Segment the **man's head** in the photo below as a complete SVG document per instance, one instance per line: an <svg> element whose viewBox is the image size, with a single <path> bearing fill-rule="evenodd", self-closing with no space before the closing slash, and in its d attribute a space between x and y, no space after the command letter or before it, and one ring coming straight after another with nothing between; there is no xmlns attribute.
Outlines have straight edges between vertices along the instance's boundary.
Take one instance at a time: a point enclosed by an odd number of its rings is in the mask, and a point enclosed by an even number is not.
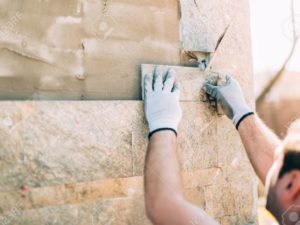
<svg viewBox="0 0 300 225"><path fill-rule="evenodd" d="M284 225L300 225L300 120L298 120L292 124L289 130L287 135L282 144L276 151L276 159L269 173L267 180L268 197L267 198L267 209L270 210L280 223Z"/></svg>

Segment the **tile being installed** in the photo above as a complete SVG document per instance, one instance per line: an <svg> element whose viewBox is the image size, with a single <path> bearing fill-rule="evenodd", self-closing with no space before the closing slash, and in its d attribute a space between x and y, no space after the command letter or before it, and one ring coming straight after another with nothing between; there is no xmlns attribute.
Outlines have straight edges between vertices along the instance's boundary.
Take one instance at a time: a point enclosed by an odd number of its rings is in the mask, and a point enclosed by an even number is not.
<svg viewBox="0 0 300 225"><path fill-rule="evenodd" d="M168 69L172 69L174 70L176 74L176 79L178 83L179 81L181 91L180 98L181 101L197 101L199 102L201 94L201 90L205 80L206 75L202 70L201 72L198 68L177 66L170 66L164 65L159 67L164 74ZM142 93L144 93L144 82L144 78L146 74L151 74L154 72L156 65L144 64L142 66L142 80L141 78L142 86Z"/></svg>

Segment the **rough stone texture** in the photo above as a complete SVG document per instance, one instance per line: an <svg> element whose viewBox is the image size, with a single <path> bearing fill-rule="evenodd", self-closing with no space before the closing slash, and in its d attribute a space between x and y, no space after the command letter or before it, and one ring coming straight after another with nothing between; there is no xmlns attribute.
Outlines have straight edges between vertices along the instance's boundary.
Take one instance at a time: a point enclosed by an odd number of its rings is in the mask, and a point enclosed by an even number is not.
<svg viewBox="0 0 300 225"><path fill-rule="evenodd" d="M0 210L4 215L10 215L13 209L18 206L18 214L14 218L14 224L91 224L92 217L95 224L150 224L145 216L143 204L143 170L147 139L147 129L144 123L142 102L115 101L117 102L1 102L0 107L1 154L0 193ZM179 138L180 148L178 152L186 197L220 221L224 220L229 216L237 219L239 224L255 221L256 189L253 173L232 125L212 114L202 102L181 102L184 116L179 128ZM226 126L227 135L222 134Z"/></svg>
<svg viewBox="0 0 300 225"><path fill-rule="evenodd" d="M181 41L182 49L188 51L210 52L214 52L216 48L219 39L222 35L227 27L231 22L230 7L228 7L228 1L223 1L213 0L209 1L201 0L180 0L181 12L181 19L180 23L181 27Z"/></svg>
<svg viewBox="0 0 300 225"><path fill-rule="evenodd" d="M119 101L115 102L77 102L70 103L56 102L0 103L3 132L2 144L4 153L2 157L3 167L10 171L10 177L6 171L1 172L1 191L8 191L12 186L29 185L34 187L64 183L80 182L99 179L129 177L135 175L142 175L145 151L147 142L147 130L143 116L143 102L128 102ZM209 137L216 137L216 123L214 118L202 103L182 103L184 116L179 129L183 133L179 139L181 148L179 154L182 159L182 168L187 170L211 167L217 165L217 153L216 144L212 145ZM13 146L17 146L21 150L9 152ZM12 110L16 115L10 115L8 110ZM191 128L195 132L188 132ZM17 144L11 144L14 140Z"/></svg>

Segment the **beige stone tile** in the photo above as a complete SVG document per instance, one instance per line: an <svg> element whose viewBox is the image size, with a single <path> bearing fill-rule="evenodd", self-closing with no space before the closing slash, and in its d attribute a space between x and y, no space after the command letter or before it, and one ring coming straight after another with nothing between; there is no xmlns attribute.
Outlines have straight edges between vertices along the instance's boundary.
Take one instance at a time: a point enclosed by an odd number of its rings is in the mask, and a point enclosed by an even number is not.
<svg viewBox="0 0 300 225"><path fill-rule="evenodd" d="M199 69L198 68L186 67L167 65L159 65L143 64L142 67L142 75L141 84L143 89L144 83L144 78L146 74L153 74L156 67L158 66L164 74L170 69L174 70L176 74L176 80L180 85L181 94L180 95L180 100L183 101L195 101L199 102L201 98L201 94L203 85L205 81L207 74ZM142 93L144 92L142 89Z"/></svg>
<svg viewBox="0 0 300 225"><path fill-rule="evenodd" d="M230 8L226 6L227 2L213 1L209 1L209 2L201 0L180 0L181 12L181 40L182 48L189 51L210 52L214 52L218 41L221 35L224 33L225 29L231 21L230 13L228 12Z"/></svg>
<svg viewBox="0 0 300 225"><path fill-rule="evenodd" d="M252 176L252 177L248 176L248 178L244 176L244 179L239 182L232 183L231 187L233 191L235 194L234 196L236 204L236 207L238 211L238 215L239 221L244 221L244 224L247 224L246 221L249 224L256 224L258 223L257 218L257 212L258 202L257 195L258 183L256 179Z"/></svg>
<svg viewBox="0 0 300 225"><path fill-rule="evenodd" d="M0 162L0 191L7 191L14 187L18 187L22 180L20 175L27 171L23 171L17 166L22 163L23 153L22 145L21 128L23 120L21 109L17 104L12 103L10 104L2 103L0 106Z"/></svg>
<svg viewBox="0 0 300 225"><path fill-rule="evenodd" d="M219 221L221 225L239 225L242 223L239 223L237 216L223 216L225 217L218 218L218 222Z"/></svg>
<svg viewBox="0 0 300 225"><path fill-rule="evenodd" d="M201 187L206 188L204 187L209 186L215 184L221 184L225 182L225 177L222 168L211 168L207 169L195 170L187 172L183 172L182 175L183 186L187 189L195 188L197 187Z"/></svg>
<svg viewBox="0 0 300 225"><path fill-rule="evenodd" d="M205 202L204 189L201 187L196 187L198 188L184 189L184 196L186 200L202 209L206 208L205 207Z"/></svg>
<svg viewBox="0 0 300 225"><path fill-rule="evenodd" d="M240 163L240 161L248 161L247 156L239 137L237 132L233 124L226 116L222 116L222 117L217 118L217 136L218 138L216 142L218 147L217 146L218 152L218 164L221 166L229 165L233 165Z"/></svg>
<svg viewBox="0 0 300 225"><path fill-rule="evenodd" d="M48 224L54 225L59 224L82 225L87 224L93 224L93 216L92 212L93 208L93 204L91 203L81 205L65 205L55 206L37 209L30 210L20 211L12 219L13 224L29 224L33 225Z"/></svg>
<svg viewBox="0 0 300 225"><path fill-rule="evenodd" d="M135 224L144 225L151 225L150 221L146 217L144 206L144 198L130 198L124 199L120 199L106 200L95 203L95 206L93 214L93 218L94 224L100 225L104 224L119 225Z"/></svg>
<svg viewBox="0 0 300 225"><path fill-rule="evenodd" d="M182 121L179 126L178 132L178 136L179 146L178 153L180 161L181 168L184 170L194 170L210 168L218 165L217 156L217 142L215 116L213 116L205 104L201 102L190 103L186 103L182 102L183 113L183 117Z"/></svg>
<svg viewBox="0 0 300 225"><path fill-rule="evenodd" d="M13 159L12 163L6 165L10 170L9 174L3 170L1 190L3 198L11 201L2 201L0 207L2 211L7 211L14 206L15 202L21 201L25 209L55 206L61 204L83 204L87 201L97 199L109 198L113 199L122 197L139 196L143 195L142 177L137 178L110 180L112 178L118 178L143 175L144 161L147 144L147 127L144 119L142 102L128 101L99 102L1 102L1 118L5 118L0 124L2 135L3 145L11 149L6 155L7 159ZM255 216L250 210L255 202L255 183L253 179L253 173L249 173L249 163L240 144L236 144L238 137L234 133L230 134L230 130L234 129L230 123L213 115L202 102L182 102L183 118L179 128L179 145L178 154L183 175L183 182L186 189L185 194L196 200L201 205L202 200L201 193L196 197L199 191L203 189L206 208L208 212L217 217L228 215L238 215L241 220L248 221ZM248 188L232 200L233 187L225 183L231 182L237 185L237 192L243 189L243 181L247 179ZM19 141L19 148L22 154L15 150L14 144L7 138L13 124L17 125L11 137ZM28 197L19 189L24 185L28 186L30 191ZM248 204L244 210L242 206L237 207L237 200L241 205L243 200L247 200Z"/></svg>
<svg viewBox="0 0 300 225"><path fill-rule="evenodd" d="M133 102L100 102L92 104L88 102L77 103L51 102L41 102L37 104L32 116L25 121L23 128L23 137L24 141L23 146L25 157L24 165L32 174L32 181L27 180L34 186L39 185L50 185L55 184L106 178L127 177L132 175L131 140L130 133L132 129L133 120L138 117L139 105Z"/></svg>
<svg viewBox="0 0 300 225"><path fill-rule="evenodd" d="M210 215L215 218L231 215L235 215L236 214L238 209L236 206L236 204L234 196L235 194L232 189L229 183L221 185L219 185L221 184L208 186L204 189L205 197L205 211Z"/></svg>

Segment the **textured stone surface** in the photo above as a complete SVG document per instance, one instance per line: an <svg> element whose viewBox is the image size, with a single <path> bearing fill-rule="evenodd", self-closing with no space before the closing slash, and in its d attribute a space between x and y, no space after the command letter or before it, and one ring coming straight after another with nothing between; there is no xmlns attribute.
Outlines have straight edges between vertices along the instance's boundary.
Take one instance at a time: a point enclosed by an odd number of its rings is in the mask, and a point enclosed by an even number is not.
<svg viewBox="0 0 300 225"><path fill-rule="evenodd" d="M203 103L197 102L182 102L183 118L179 126L179 146L178 155L181 160L180 163L181 169L186 171L190 170L210 168L217 165L217 143L212 142L211 138L216 138L216 123L214 118L209 110ZM145 139L146 133L142 133L146 130L134 132L134 150L135 154L134 156L135 162L134 175L140 175L143 173L145 156L145 150L147 146L147 140Z"/></svg>
<svg viewBox="0 0 300 225"><path fill-rule="evenodd" d="M96 220L95 224L149 224L145 218L143 203L143 171L147 140L147 129L143 115L143 102L127 101L103 102L0 102L0 109L0 151L1 157L0 188L0 210L3 216L9 215L17 204L19 209L15 224L61 224L62 221L69 224L80 224L89 223L91 216ZM203 102L182 102L183 118L179 128L179 141L180 147L178 151L186 197L220 221L229 216L243 222L255 221L256 181L240 142L232 125L210 112ZM95 207L99 213L93 214ZM65 218L58 220L65 213Z"/></svg>
<svg viewBox="0 0 300 225"><path fill-rule="evenodd" d="M13 186L18 187L26 184L34 187L64 183L80 182L98 179L128 177L134 175L142 175L147 141L147 130L143 115L143 102L127 102L117 101L115 102L83 102L77 103L55 102L0 103L0 107L4 112L2 123L4 140L2 144L4 150L2 160L4 162L2 166L10 170L10 176L7 177L7 173L1 173L1 182L0 191L7 191ZM214 118L203 103L192 102L188 103L182 103L184 117L179 128L180 135L179 140L180 146L179 155L183 169L188 170L208 168L217 165L217 152L216 145L209 140L216 135L216 123ZM12 108L16 116L8 115L7 110ZM21 150L9 152L13 146L18 146ZM11 132L15 132L13 136L7 138ZM15 135L17 143L12 143Z"/></svg>
<svg viewBox="0 0 300 225"><path fill-rule="evenodd" d="M182 49L189 51L210 52L214 52L220 37L224 32L226 28L231 22L231 18L229 13L230 9L227 5L227 1L220 1L214 0L210 1L198 0L180 0L181 12L181 41Z"/></svg>

